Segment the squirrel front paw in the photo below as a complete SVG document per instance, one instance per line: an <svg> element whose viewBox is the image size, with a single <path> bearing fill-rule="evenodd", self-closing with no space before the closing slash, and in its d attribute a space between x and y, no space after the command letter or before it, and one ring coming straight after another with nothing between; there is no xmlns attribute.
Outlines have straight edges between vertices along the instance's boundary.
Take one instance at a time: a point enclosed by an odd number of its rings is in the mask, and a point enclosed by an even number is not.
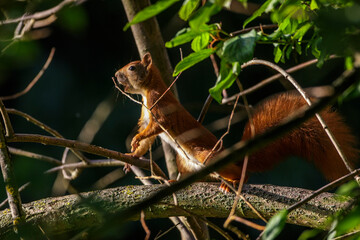
<svg viewBox="0 0 360 240"><path fill-rule="evenodd" d="M141 139L139 138L141 137L137 137L140 135L135 135L137 136L134 136L131 142L131 152L135 152L135 150L139 147Z"/></svg>

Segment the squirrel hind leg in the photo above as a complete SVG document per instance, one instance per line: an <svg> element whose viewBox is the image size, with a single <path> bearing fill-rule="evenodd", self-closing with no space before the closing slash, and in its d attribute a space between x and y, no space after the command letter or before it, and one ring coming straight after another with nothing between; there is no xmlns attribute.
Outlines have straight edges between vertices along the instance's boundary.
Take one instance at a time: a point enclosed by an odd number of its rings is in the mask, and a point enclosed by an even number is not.
<svg viewBox="0 0 360 240"><path fill-rule="evenodd" d="M227 194L231 192L231 189L228 185L228 184L223 181L222 181L219 187L219 190L223 193ZM240 183L239 182L238 180L235 180L231 181L231 182L233 186L234 187L238 187L236 186Z"/></svg>

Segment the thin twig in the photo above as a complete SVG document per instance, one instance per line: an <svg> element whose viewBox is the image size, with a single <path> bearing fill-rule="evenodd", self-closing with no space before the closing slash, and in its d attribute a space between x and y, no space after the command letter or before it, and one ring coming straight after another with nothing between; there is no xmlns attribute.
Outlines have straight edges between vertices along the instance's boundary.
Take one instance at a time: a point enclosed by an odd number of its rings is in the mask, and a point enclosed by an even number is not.
<svg viewBox="0 0 360 240"><path fill-rule="evenodd" d="M251 27L247 28L232 32L231 34L230 32L230 37L234 37L233 36L249 32L253 30L260 31L262 31L264 29L271 29L276 28L279 26L276 24L269 24L267 25L263 25Z"/></svg>
<svg viewBox="0 0 360 240"><path fill-rule="evenodd" d="M231 123L239 98L240 97L238 97L235 102L231 113L230 116L228 123L227 129L225 133L221 136L215 145L205 158L203 162L203 164L207 164L206 163L209 159L211 155L215 152L216 152L216 149L221 149L222 147L223 138L230 133ZM220 148L219 146L220 144Z"/></svg>
<svg viewBox="0 0 360 240"><path fill-rule="evenodd" d="M202 108L198 118L197 121L200 123L202 123L209 108L213 99L211 95L209 94ZM216 78L217 77L219 76L219 69L215 59L215 57L213 53L210 57L213 67Z"/></svg>
<svg viewBox="0 0 360 240"><path fill-rule="evenodd" d="M206 114L210 106L213 99L213 97L209 94L202 108L198 118L197 121L202 124L204 120Z"/></svg>
<svg viewBox="0 0 360 240"><path fill-rule="evenodd" d="M180 72L169 86L162 94L154 103L149 109L149 111L151 111L163 97L171 88L176 82L180 76L182 72Z"/></svg>
<svg viewBox="0 0 360 240"><path fill-rule="evenodd" d="M26 20L33 19L35 20L42 19L46 18L56 13L66 6L73 3L78 3L80 4L85 1L83 0L64 0L54 7L46 10L44 11L38 12L31 15L25 15L21 17L13 19L9 19L1 21L0 22L0 26L2 25L16 23Z"/></svg>
<svg viewBox="0 0 360 240"><path fill-rule="evenodd" d="M145 219L145 215L144 211L141 211L140 217L140 221L143 228L146 234L145 240L148 240L150 237L151 232L146 224Z"/></svg>
<svg viewBox="0 0 360 240"><path fill-rule="evenodd" d="M15 109L6 109L8 113L13 114L20 116L24 118L28 121L39 127L45 131L58 138L62 138L65 139L62 135L55 130L43 123L31 116L30 115ZM72 149L71 150L78 158L84 162L87 162L88 160L82 153Z"/></svg>
<svg viewBox="0 0 360 240"><path fill-rule="evenodd" d="M352 178L360 173L360 168L359 168L344 176L320 188L312 193L312 194L298 202L289 207L287 210L290 212L294 210L322 193L330 190L348 181Z"/></svg>
<svg viewBox="0 0 360 240"><path fill-rule="evenodd" d="M48 67L52 60L55 52L55 48L53 47L51 50L49 55L44 65L37 75L35 77L27 86L25 89L19 92L12 95L0 97L1 100L10 100L15 99L29 92L32 88L38 81L42 76Z"/></svg>
<svg viewBox="0 0 360 240"><path fill-rule="evenodd" d="M8 112L3 103L1 99L0 100L0 110L4 125L6 133L6 136L9 137L13 135L14 133L14 132L10 119L8 115Z"/></svg>
<svg viewBox="0 0 360 240"><path fill-rule="evenodd" d="M155 237L154 240L158 240L159 239L167 234L176 227L177 227L178 224L181 224L179 223L177 224L176 224L168 229L162 233L161 234L161 230Z"/></svg>
<svg viewBox="0 0 360 240"><path fill-rule="evenodd" d="M61 171L62 175L65 180L73 180L77 178L79 174L80 173L78 169L70 170L71 169L66 169L62 168ZM62 159L61 161L63 165L66 164L66 160L68 155L69 150L70 150L69 148L65 148L64 153L63 151ZM88 163L88 162L89 161L85 162Z"/></svg>
<svg viewBox="0 0 360 240"><path fill-rule="evenodd" d="M258 90L268 84L283 76L283 75L279 73L272 76L263 80L257 84L239 93L228 98L222 100L222 104L225 104L235 100L238 95L243 96L243 95L247 95L257 90ZM288 73L292 73L318 62L318 59L314 59L312 60L311 60L293 67L286 70L284 70ZM329 58L329 59L333 59L337 57L335 55L331 55Z"/></svg>
<svg viewBox="0 0 360 240"><path fill-rule="evenodd" d="M232 240L232 237L226 232L215 224L210 221L205 217L192 213L192 212L185 209L177 205L169 204L167 204L165 205L172 206L177 209L186 213L191 216L199 219L202 221L203 221L212 228L225 238L225 239Z"/></svg>
<svg viewBox="0 0 360 240"><path fill-rule="evenodd" d="M46 156L44 155L31 152L20 149L15 148L11 147L8 147L10 153L14 155L22 156L30 158L42 160L48 162L52 164L59 165L61 165L61 161L52 157Z"/></svg>
<svg viewBox="0 0 360 240"><path fill-rule="evenodd" d="M257 230L262 231L265 229L265 226L260 225L252 222L240 217L233 215L231 220L234 220L248 226Z"/></svg>
<svg viewBox="0 0 360 240"><path fill-rule="evenodd" d="M331 240L335 240L348 239L350 237L360 233L360 230L358 230L345 234L342 235L334 238Z"/></svg>
<svg viewBox="0 0 360 240"><path fill-rule="evenodd" d="M18 191L21 192L22 191L30 185L30 182L28 182L26 183L19 188ZM0 202L0 208L2 208L8 201L7 197L1 204Z"/></svg>

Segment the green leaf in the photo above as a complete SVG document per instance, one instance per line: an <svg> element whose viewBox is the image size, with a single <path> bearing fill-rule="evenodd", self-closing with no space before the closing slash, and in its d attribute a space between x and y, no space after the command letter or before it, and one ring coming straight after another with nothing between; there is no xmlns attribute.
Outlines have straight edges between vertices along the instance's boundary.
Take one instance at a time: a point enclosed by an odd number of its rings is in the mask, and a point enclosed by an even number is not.
<svg viewBox="0 0 360 240"><path fill-rule="evenodd" d="M180 0L158 0L157 2L145 8L136 14L132 20L132 21L127 23L123 29L123 31L125 31L132 25L146 20L150 18L155 16L169 7L175 3L179 1Z"/></svg>
<svg viewBox="0 0 360 240"><path fill-rule="evenodd" d="M294 35L293 39L297 39L301 41L303 37L306 33L313 25L313 23L308 22L306 23L298 29Z"/></svg>
<svg viewBox="0 0 360 240"><path fill-rule="evenodd" d="M282 57L282 52L280 48L280 45L276 45L274 49L274 59L275 63L278 63Z"/></svg>
<svg viewBox="0 0 360 240"><path fill-rule="evenodd" d="M342 185L337 189L336 194L347 196L353 196L356 191L355 190L359 188L359 186L355 180L351 181L350 181Z"/></svg>
<svg viewBox="0 0 360 240"><path fill-rule="evenodd" d="M295 48L298 54L301 55L302 53L301 42L296 42L295 44Z"/></svg>
<svg viewBox="0 0 360 240"><path fill-rule="evenodd" d="M215 86L209 89L209 92L214 99L218 102L221 103L222 97L222 90L229 88L234 82L238 76L241 70L241 66L242 65L237 62L235 62L231 64L227 63L223 58L221 62L220 72L219 76L215 85Z"/></svg>
<svg viewBox="0 0 360 240"><path fill-rule="evenodd" d="M341 103L341 102L352 99L360 97L360 82L357 82L359 83L353 85L346 90L340 97L338 101Z"/></svg>
<svg viewBox="0 0 360 240"><path fill-rule="evenodd" d="M196 52L197 52L207 47L209 43L210 39L210 34L206 32L207 33L202 33L202 34L194 38L194 39L191 44L191 48Z"/></svg>
<svg viewBox="0 0 360 240"><path fill-rule="evenodd" d="M353 230L360 225L360 206L358 205L352 209L350 213L345 216L344 217L344 218L339 221L335 229L336 235L339 236L345 233L347 233Z"/></svg>
<svg viewBox="0 0 360 240"><path fill-rule="evenodd" d="M302 232L298 239L299 240L305 240L312 239L321 233L322 231L318 229L313 229L309 230L306 230Z"/></svg>
<svg viewBox="0 0 360 240"><path fill-rule="evenodd" d="M256 18L260 16L264 13L267 13L273 10L277 4L278 3L282 1L280 0L268 0L257 10L247 19L245 21L243 25L243 28L245 28L245 26Z"/></svg>
<svg viewBox="0 0 360 240"><path fill-rule="evenodd" d="M190 18L189 23L189 25L193 31L199 31L202 26L210 20L211 16L215 15L217 13L222 9L222 5L217 2L219 1L215 1L215 3L210 2L212 1L207 1L205 5L203 6Z"/></svg>
<svg viewBox="0 0 360 240"><path fill-rule="evenodd" d="M176 35L176 37L165 43L165 47L170 48L175 47L182 44L192 41L193 39L199 35L199 33L193 31L189 28L187 28L180 30Z"/></svg>
<svg viewBox="0 0 360 240"><path fill-rule="evenodd" d="M318 46L320 46L322 42L322 38L320 37L316 38L315 37L311 43L311 49L312 53L315 57L319 59L321 54L320 47Z"/></svg>
<svg viewBox="0 0 360 240"><path fill-rule="evenodd" d="M207 58L216 51L214 50L216 49L205 49L198 52L191 53L176 65L174 71L173 76L176 76L181 72L191 67L197 63L202 61Z"/></svg>
<svg viewBox="0 0 360 240"><path fill-rule="evenodd" d="M311 0L310 7L311 10L315 10L320 8L319 7L316 1L317 0Z"/></svg>
<svg viewBox="0 0 360 240"><path fill-rule="evenodd" d="M285 51L285 54L287 59L290 59L290 56L292 52L293 48L291 45L289 45L286 50L286 52L285 49L285 47L283 51L284 51Z"/></svg>
<svg viewBox="0 0 360 240"><path fill-rule="evenodd" d="M261 239L266 240L271 240L276 238L280 233L285 225L286 219L287 219L288 211L285 209L282 210L271 218L267 224L266 228L264 231L263 238Z"/></svg>
<svg viewBox="0 0 360 240"><path fill-rule="evenodd" d="M225 60L230 63L235 62L237 62L241 64L248 61L252 59L256 43L257 37L258 39L257 34L255 30L252 30L251 32L237 36L225 41L222 47L219 51L219 55Z"/></svg>
<svg viewBox="0 0 360 240"><path fill-rule="evenodd" d="M217 31L218 29L218 27L214 24L208 25L204 24L204 25L200 27L199 31L194 31L190 28L184 28L177 32L174 38L169 41L165 43L165 45L167 48L171 48L177 46L191 41L198 36L204 33L212 33Z"/></svg>
<svg viewBox="0 0 360 240"><path fill-rule="evenodd" d="M353 63L353 57L351 56L347 56L345 59L345 66L347 70L352 70L354 66Z"/></svg>
<svg viewBox="0 0 360 240"><path fill-rule="evenodd" d="M188 20L190 16L199 5L201 0L185 0L182 6L179 11L179 17L185 21L187 21Z"/></svg>

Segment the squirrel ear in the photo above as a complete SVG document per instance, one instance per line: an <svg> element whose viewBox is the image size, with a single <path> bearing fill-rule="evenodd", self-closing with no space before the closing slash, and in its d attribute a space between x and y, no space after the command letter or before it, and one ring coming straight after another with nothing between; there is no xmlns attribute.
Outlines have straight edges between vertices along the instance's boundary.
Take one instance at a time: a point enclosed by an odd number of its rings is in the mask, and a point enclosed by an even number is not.
<svg viewBox="0 0 360 240"><path fill-rule="evenodd" d="M147 53L143 56L142 61L142 62L146 68L150 65L152 64L152 58L150 53Z"/></svg>

